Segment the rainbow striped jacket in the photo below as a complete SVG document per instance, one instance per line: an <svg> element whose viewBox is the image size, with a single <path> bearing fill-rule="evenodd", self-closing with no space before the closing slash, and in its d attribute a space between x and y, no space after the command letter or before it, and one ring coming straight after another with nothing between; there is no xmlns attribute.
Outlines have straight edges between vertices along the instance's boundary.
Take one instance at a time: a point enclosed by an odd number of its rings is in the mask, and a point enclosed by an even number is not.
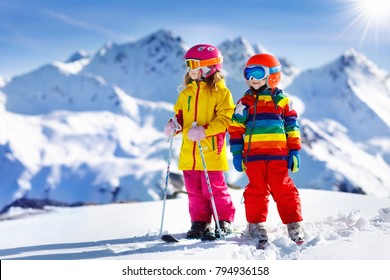
<svg viewBox="0 0 390 280"><path fill-rule="evenodd" d="M234 113L232 117L232 123L229 127L228 131L230 135L230 150L233 155L242 153L244 162L260 160L268 160L287 159L290 150L301 150L300 130L296 111L291 108L292 105L290 99L285 95L281 89L276 88L273 92L269 89L259 93L252 91L250 88L241 99L237 102Z"/></svg>

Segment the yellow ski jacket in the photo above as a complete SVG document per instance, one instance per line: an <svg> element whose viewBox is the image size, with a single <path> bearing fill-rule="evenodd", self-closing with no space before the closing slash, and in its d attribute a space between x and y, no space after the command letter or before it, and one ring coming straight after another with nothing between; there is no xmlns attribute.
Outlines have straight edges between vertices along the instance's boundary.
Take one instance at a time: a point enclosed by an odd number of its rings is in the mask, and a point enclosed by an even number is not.
<svg viewBox="0 0 390 280"><path fill-rule="evenodd" d="M224 171L228 170L228 164L226 152L226 142L225 137L227 129L231 123L231 120L235 105L230 91L226 86L223 79L217 83L217 87L210 90L202 80L198 82L194 81L180 93L174 108L176 115L175 115L182 128L183 137L179 161L179 170L203 170L203 166L199 149L196 142L191 141L186 134L192 126L193 122L197 122L197 125L205 128L206 137L201 143L208 171Z"/></svg>

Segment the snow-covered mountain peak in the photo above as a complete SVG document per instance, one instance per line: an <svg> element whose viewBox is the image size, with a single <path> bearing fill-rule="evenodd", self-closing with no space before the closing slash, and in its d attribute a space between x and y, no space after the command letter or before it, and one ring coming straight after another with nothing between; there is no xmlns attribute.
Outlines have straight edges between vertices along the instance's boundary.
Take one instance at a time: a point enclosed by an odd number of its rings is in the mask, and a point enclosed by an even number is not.
<svg viewBox="0 0 390 280"><path fill-rule="evenodd" d="M262 45L258 43L252 45L247 39L242 37L227 40L221 43L219 47L224 57L224 70L228 73L228 77L238 82L242 82L243 80L242 72L248 59L252 56L256 54L263 53L271 53ZM283 87L287 86L290 82L292 78L299 74L300 70L296 67L290 62L286 59L282 57L278 57L279 60L282 66L282 71L285 77L282 79L281 86Z"/></svg>
<svg viewBox="0 0 390 280"><path fill-rule="evenodd" d="M262 44L258 43L257 43L253 45L253 50L254 48L255 53L270 53L272 52L268 51L269 50L265 48Z"/></svg>
<svg viewBox="0 0 390 280"><path fill-rule="evenodd" d="M346 50L343 55L338 58L335 62L329 64L329 67L336 68L341 72L355 71L359 72L364 75L376 76L382 79L388 75L385 71L380 69L370 60L363 54L359 52L353 48L349 48L351 49Z"/></svg>
<svg viewBox="0 0 390 280"><path fill-rule="evenodd" d="M181 45L186 44L182 41L181 37L177 36L175 37L171 31L165 30L159 30L145 37L138 42L142 45L158 45L162 44L166 45L179 43Z"/></svg>
<svg viewBox="0 0 390 280"><path fill-rule="evenodd" d="M87 51L83 50L78 50L68 58L65 62L68 63L77 61L83 59L90 58L90 54Z"/></svg>
<svg viewBox="0 0 390 280"><path fill-rule="evenodd" d="M282 70L283 74L287 75L288 76L294 76L298 75L301 71L298 67L295 66L292 62L287 59L283 57L282 56L279 60L282 66Z"/></svg>
<svg viewBox="0 0 390 280"><path fill-rule="evenodd" d="M300 74L288 88L289 92L303 100L311 106L305 106L304 116L313 120L324 120L330 116L348 129L348 131L352 139L359 140L368 139L376 136L380 137L389 135L390 123L388 116L390 109L390 90L386 85L384 77L385 72L381 70L363 55L351 48L343 54L340 58L320 68L307 71Z"/></svg>
<svg viewBox="0 0 390 280"><path fill-rule="evenodd" d="M349 48L342 56L341 55L340 62L347 67L354 67L359 66L364 68L371 67L374 65L367 57L353 48Z"/></svg>
<svg viewBox="0 0 390 280"><path fill-rule="evenodd" d="M256 53L252 45L244 38L240 37L234 39L230 39L225 41L218 46L222 53L224 58L223 68L227 72L229 77L234 79L238 81L242 81L242 70L245 66L246 62L248 58Z"/></svg>
<svg viewBox="0 0 390 280"><path fill-rule="evenodd" d="M185 71L183 59L186 50L186 46L180 37L174 37L171 32L161 30L134 42L123 44L114 44L108 45L98 51L97 55L91 61L82 71L82 73L93 73L103 77L110 83L115 84L122 88L127 94L144 99L155 101L167 101L173 103L177 97L177 90L172 91L172 88L176 89L183 79Z"/></svg>
<svg viewBox="0 0 390 280"><path fill-rule="evenodd" d="M34 115L44 114L59 110L78 111L93 111L106 110L114 112L121 111L120 106L121 102L116 90L101 77L92 74L86 75L79 75L75 74L70 71L76 62L68 64L60 62L56 62L44 66L37 70L26 75L15 78L3 88L7 98L6 107L8 111L21 114Z"/></svg>
<svg viewBox="0 0 390 280"><path fill-rule="evenodd" d="M250 56L256 53L255 50L252 45L246 38L242 37L237 37L237 38L225 40L220 44L219 48L224 51L224 56L228 56L230 58L234 58L235 53L243 53L247 55L248 56Z"/></svg>

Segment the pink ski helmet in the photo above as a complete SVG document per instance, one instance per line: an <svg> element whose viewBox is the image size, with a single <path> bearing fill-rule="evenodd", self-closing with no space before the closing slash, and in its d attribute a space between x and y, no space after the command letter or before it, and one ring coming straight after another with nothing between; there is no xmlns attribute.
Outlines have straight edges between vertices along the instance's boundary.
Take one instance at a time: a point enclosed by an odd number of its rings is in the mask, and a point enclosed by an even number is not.
<svg viewBox="0 0 390 280"><path fill-rule="evenodd" d="M223 57L219 49L214 46L207 44L199 44L190 48L186 53L184 57L186 65L187 70L193 70L202 69L202 76L206 78L212 75L216 72L222 70Z"/></svg>

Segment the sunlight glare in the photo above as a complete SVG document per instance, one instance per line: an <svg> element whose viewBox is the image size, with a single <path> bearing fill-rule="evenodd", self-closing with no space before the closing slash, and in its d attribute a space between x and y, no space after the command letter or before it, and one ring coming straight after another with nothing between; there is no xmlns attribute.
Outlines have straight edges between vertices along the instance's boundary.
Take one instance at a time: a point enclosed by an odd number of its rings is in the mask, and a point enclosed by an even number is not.
<svg viewBox="0 0 390 280"><path fill-rule="evenodd" d="M375 21L375 20L380 21L387 20L390 16L390 1L388 0L357 0L356 3L358 10L368 18Z"/></svg>
<svg viewBox="0 0 390 280"><path fill-rule="evenodd" d="M369 38L368 42L377 41L375 42L384 41L388 41L390 37L390 0L343 0L346 4L346 9L344 13L345 17L349 17L351 20L346 28L343 32L350 32L352 31L360 37L361 42L366 42Z"/></svg>

